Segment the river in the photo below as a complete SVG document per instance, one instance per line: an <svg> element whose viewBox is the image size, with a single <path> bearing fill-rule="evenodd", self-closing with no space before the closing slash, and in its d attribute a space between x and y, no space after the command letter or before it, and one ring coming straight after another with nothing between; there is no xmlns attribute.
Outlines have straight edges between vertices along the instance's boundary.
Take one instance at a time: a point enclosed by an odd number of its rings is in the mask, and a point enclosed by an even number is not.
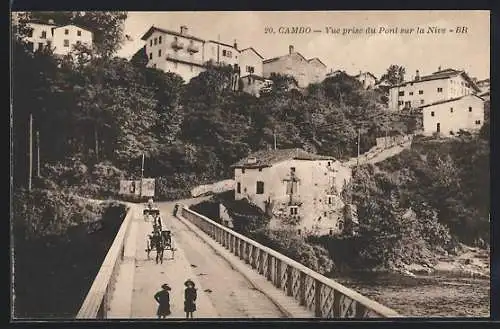
<svg viewBox="0 0 500 329"><path fill-rule="evenodd" d="M454 278L441 275L406 277L398 274L378 273L364 273L362 274L352 274L348 277L331 277L336 281L384 305L393 309L404 316L417 317L490 317L490 281L484 279Z"/></svg>

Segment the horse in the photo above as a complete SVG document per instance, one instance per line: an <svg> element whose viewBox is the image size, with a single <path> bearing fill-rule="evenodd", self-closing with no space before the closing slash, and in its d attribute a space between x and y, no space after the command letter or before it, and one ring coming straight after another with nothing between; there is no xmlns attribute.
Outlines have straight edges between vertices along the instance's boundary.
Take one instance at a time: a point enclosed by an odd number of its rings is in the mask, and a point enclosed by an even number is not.
<svg viewBox="0 0 500 329"><path fill-rule="evenodd" d="M151 237L151 245L152 249L156 250L156 263L157 265L160 261L161 265L163 263L164 243L162 235L157 231L155 231Z"/></svg>

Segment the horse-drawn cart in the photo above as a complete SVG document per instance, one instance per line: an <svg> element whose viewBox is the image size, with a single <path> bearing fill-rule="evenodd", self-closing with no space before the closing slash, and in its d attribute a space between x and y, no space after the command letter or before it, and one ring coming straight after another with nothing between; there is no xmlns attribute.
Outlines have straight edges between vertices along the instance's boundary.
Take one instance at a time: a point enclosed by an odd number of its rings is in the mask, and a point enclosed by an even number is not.
<svg viewBox="0 0 500 329"><path fill-rule="evenodd" d="M146 242L146 248L147 258L150 259L150 255L151 251L156 251L156 263L163 263L163 255L165 250L169 250L172 256L171 259L174 259L175 251L176 250L172 239L172 235L170 230L165 230L162 224L160 219L159 210L155 209L144 209L145 218L151 216L153 224L153 230L151 234L148 234Z"/></svg>

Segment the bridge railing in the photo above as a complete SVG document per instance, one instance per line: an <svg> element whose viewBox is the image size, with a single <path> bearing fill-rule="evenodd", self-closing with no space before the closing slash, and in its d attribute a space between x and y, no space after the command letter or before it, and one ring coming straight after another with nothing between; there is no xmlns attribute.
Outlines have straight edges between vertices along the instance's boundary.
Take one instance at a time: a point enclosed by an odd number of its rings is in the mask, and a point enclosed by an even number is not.
<svg viewBox="0 0 500 329"><path fill-rule="evenodd" d="M338 283L275 251L252 240L210 219L187 208L182 206L182 216L194 224L220 244L249 265L260 274L266 277L273 285L298 301L302 305L313 312L317 318L362 318L401 317L398 313Z"/></svg>
<svg viewBox="0 0 500 329"><path fill-rule="evenodd" d="M125 240L128 234L133 215L131 209L129 208L125 217L113 242L87 295L76 317L78 319L103 319L107 318L107 314L110 302L114 289L119 268L124 256Z"/></svg>

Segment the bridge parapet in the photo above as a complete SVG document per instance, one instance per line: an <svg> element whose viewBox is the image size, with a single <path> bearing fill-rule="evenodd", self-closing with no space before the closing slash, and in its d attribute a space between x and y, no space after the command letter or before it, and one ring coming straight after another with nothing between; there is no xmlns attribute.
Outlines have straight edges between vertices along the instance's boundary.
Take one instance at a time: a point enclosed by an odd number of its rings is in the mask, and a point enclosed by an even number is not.
<svg viewBox="0 0 500 329"><path fill-rule="evenodd" d="M78 319L103 319L107 318L110 303L116 282L116 278L118 274L119 268L124 258L125 246L125 241L133 219L133 211L129 205L127 213L112 244L88 293L76 317Z"/></svg>
<svg viewBox="0 0 500 329"><path fill-rule="evenodd" d="M314 312L316 318L371 318L402 317L397 312L374 301L344 286L339 283L320 274L293 260L236 232L214 221L183 206L181 214L186 219L190 221L232 253L248 264L261 275L265 276L273 285L298 301L301 305Z"/></svg>

